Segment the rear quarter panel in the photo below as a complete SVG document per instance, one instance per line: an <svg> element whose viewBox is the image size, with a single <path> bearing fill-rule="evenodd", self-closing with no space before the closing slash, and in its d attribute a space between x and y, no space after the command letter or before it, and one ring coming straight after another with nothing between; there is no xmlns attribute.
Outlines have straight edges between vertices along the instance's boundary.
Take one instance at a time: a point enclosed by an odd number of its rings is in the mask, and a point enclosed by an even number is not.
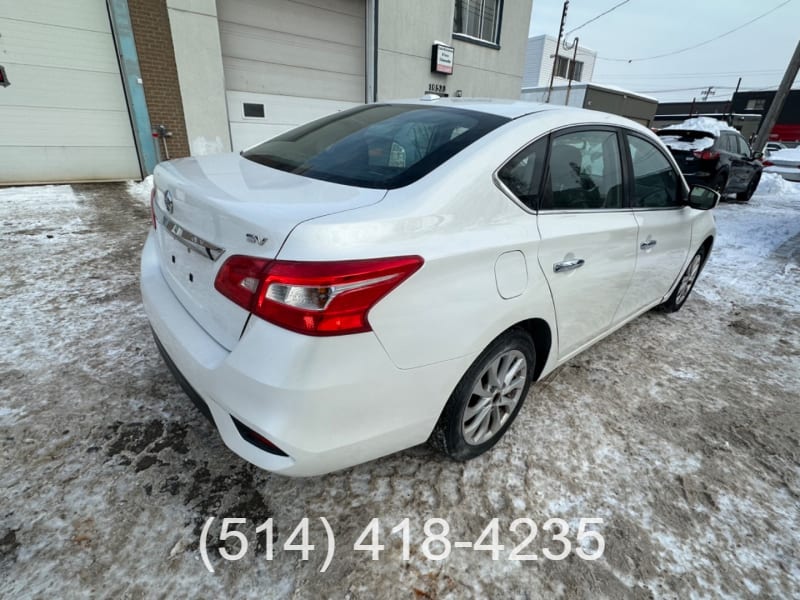
<svg viewBox="0 0 800 600"><path fill-rule="evenodd" d="M508 143L507 139L469 147L448 164L408 187L390 191L383 203L302 223L290 236L278 257L289 260L345 259L400 255L421 255L426 262L422 268L375 306L368 316L372 327L392 360L400 368L406 369L480 353L498 335L521 320L536 317L547 321L555 344L555 322L551 294L537 261L539 235L534 214L526 211L500 191L491 178L494 170L527 141L524 132ZM517 250L524 255L527 270L520 295L505 300L498 291L494 267L502 253Z"/></svg>

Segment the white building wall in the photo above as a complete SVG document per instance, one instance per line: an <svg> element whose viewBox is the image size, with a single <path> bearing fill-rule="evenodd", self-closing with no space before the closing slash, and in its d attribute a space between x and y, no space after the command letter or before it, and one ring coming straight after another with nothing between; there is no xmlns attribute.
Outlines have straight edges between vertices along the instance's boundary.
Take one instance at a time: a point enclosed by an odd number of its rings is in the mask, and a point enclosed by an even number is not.
<svg viewBox="0 0 800 600"><path fill-rule="evenodd" d="M548 86L555 61L555 55L557 39L550 36L542 35L528 39L525 55L525 63L522 88ZM576 60L584 63L580 82L592 82L593 74L597 53L589 49L579 45ZM573 49L565 50L563 44L558 54L571 60L573 56ZM565 78L554 77L554 85L566 85L569 81Z"/></svg>
<svg viewBox="0 0 800 600"><path fill-rule="evenodd" d="M223 69L215 0L167 0L168 13L187 133L191 155L203 155L231 151L231 144L226 104Z"/></svg>
<svg viewBox="0 0 800 600"><path fill-rule="evenodd" d="M433 84L445 85L447 94L454 96L459 89L464 97L518 98L524 61L524 51L532 4L529 0L504 0L499 45L495 47L474 43L453 37L454 4L452 0L400 0L378 3L378 100L420 96ZM431 47L436 40L455 47L454 73L450 75L431 73Z"/></svg>

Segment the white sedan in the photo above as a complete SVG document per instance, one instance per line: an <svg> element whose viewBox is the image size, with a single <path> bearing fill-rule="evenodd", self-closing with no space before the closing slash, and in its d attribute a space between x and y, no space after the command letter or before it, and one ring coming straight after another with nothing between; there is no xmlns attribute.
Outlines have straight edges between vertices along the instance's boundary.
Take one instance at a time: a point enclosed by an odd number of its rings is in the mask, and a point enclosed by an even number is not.
<svg viewBox="0 0 800 600"><path fill-rule="evenodd" d="M764 172L778 174L788 181L800 182L800 148L793 148L774 151L770 153L768 157L763 160Z"/></svg>
<svg viewBox="0 0 800 600"><path fill-rule="evenodd" d="M427 98L421 100L367 105L317 120L238 154L180 159L158 165L152 199L152 227L141 257L141 286L144 303L159 349L183 388L215 425L228 448L259 467L288 475L316 475L360 463L427 441L456 460L470 459L490 449L510 426L534 382L635 317L655 307L676 311L686 300L711 249L716 231L711 211L720 196L698 185L689 190L668 150L650 131L626 119L598 112L530 103Z"/></svg>

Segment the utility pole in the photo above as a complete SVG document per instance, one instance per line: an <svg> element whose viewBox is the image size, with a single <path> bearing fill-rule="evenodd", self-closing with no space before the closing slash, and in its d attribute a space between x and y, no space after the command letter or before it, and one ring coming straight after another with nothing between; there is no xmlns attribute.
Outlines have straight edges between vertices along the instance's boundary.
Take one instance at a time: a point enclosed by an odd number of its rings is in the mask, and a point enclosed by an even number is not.
<svg viewBox="0 0 800 600"><path fill-rule="evenodd" d="M563 7L560 28L553 61L553 67L551 73L546 99L546 103L550 102L553 85L561 41L563 36L569 2L569 0L565 0Z"/></svg>
<svg viewBox="0 0 800 600"><path fill-rule="evenodd" d="M705 91L704 89L701 93L702 98L703 96L703 101L707 101L709 96L711 95L715 95L714 87L713 86L709 86Z"/></svg>
<svg viewBox="0 0 800 600"><path fill-rule="evenodd" d="M798 41L796 48L781 82L768 111L761 124L755 141L752 148L756 151L761 151L765 146L769 138L770 133L776 122L790 91L791 86L795 79L800 68L800 41Z"/></svg>
<svg viewBox="0 0 800 600"><path fill-rule="evenodd" d="M568 86L566 91L565 106L567 106L569 101L572 84L574 73L577 63L577 54L578 50L579 38L575 36L573 43L574 50L573 51L573 55L572 64L568 66Z"/></svg>
<svg viewBox="0 0 800 600"><path fill-rule="evenodd" d="M726 112L728 113L727 121L728 125L733 126L733 99L738 92L742 81L742 77L739 77L734 93L728 103Z"/></svg>

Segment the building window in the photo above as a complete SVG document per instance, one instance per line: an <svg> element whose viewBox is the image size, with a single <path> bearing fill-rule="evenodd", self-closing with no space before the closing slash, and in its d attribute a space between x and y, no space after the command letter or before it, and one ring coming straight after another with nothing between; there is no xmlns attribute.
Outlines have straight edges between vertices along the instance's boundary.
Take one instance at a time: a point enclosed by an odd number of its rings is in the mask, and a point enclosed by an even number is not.
<svg viewBox="0 0 800 600"><path fill-rule="evenodd" d="M555 76L567 79L568 78L575 81L581 81L582 75L582 71L584 63L581 61L575 61L559 55L556 59L555 72Z"/></svg>
<svg viewBox="0 0 800 600"><path fill-rule="evenodd" d="M766 104L766 100L762 98L763 99L752 99L748 100L745 110L763 110Z"/></svg>
<svg viewBox="0 0 800 600"><path fill-rule="evenodd" d="M502 0L455 0L455 6L453 32L459 34L494 44L499 44L500 15L502 6Z"/></svg>

